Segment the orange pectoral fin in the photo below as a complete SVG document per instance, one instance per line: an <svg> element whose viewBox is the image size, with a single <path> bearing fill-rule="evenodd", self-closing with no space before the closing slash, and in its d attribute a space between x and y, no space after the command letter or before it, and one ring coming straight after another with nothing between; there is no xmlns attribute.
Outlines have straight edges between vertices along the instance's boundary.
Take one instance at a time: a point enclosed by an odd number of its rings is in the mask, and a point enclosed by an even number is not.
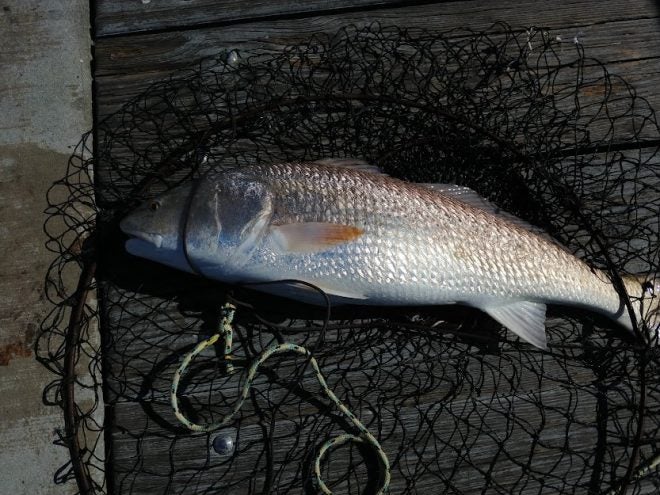
<svg viewBox="0 0 660 495"><path fill-rule="evenodd" d="M337 245L353 241L358 238L363 234L363 229L350 225L316 222L307 222L303 223L288 224L277 226L272 228L272 232L275 243L282 251L291 252L315 252L327 250Z"/></svg>

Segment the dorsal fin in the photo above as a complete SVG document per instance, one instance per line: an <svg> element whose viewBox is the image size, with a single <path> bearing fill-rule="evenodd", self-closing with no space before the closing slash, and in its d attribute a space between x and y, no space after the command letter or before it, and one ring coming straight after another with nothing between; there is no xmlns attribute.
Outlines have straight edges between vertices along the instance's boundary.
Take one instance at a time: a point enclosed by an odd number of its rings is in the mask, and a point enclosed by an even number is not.
<svg viewBox="0 0 660 495"><path fill-rule="evenodd" d="M551 237L545 230L526 221L502 209L498 206L485 198L469 187L452 184L430 183L419 183L419 185L455 199L476 208L503 219L512 224L534 233L553 243L564 250L570 253L565 246L561 245L558 241Z"/></svg>
<svg viewBox="0 0 660 495"><path fill-rule="evenodd" d="M348 168L373 174L383 175L387 175L378 167L358 158L326 158L317 160L312 163L328 166Z"/></svg>

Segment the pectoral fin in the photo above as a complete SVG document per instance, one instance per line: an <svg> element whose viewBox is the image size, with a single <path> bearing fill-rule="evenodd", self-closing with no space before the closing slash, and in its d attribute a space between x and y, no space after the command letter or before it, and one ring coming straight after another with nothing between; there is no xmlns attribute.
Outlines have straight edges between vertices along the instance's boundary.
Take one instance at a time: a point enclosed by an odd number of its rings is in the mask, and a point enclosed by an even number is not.
<svg viewBox="0 0 660 495"><path fill-rule="evenodd" d="M294 252L301 253L318 252L327 250L337 245L353 241L358 238L363 234L363 230L358 227L350 225L338 224L319 222L308 222L304 223L298 223L275 226L271 228L271 235L275 247L283 252Z"/></svg>
<svg viewBox="0 0 660 495"><path fill-rule="evenodd" d="M519 301L507 304L492 304L479 306L481 310L487 313L494 319L516 334L524 340L535 346L545 350L547 349L545 326L545 317L546 307L544 304L525 301Z"/></svg>

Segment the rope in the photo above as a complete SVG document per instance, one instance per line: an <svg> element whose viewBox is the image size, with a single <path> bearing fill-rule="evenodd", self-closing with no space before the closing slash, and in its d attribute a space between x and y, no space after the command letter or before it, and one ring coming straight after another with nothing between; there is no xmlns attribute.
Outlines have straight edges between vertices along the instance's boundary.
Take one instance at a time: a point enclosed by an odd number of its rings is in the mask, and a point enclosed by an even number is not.
<svg viewBox="0 0 660 495"><path fill-rule="evenodd" d="M327 495L332 495L331 491L323 481L321 475L321 463L326 454L333 449L350 442L366 444L373 448L381 464L381 482L377 494L381 495L387 492L392 477L388 458L377 440L351 411L341 402L328 386L316 360L306 348L290 343L275 344L268 347L254 360L250 366L238 400L234 405L231 412L219 421L204 425L193 423L180 411L177 394L180 381L185 374L192 360L205 349L213 345L222 337L224 341L224 360L229 361L233 358L231 354L233 334L232 323L236 307L228 302L222 309L222 319L220 325L220 332L197 344L194 349L185 355L172 380L170 399L174 414L179 421L190 430L197 432L209 432L230 424L240 410L249 393L258 369L267 359L276 354L296 353L308 358L320 385L326 395L358 430L360 434L343 434L329 440L322 445L314 461L314 471L315 481L320 491ZM235 371L232 362L226 362L227 374Z"/></svg>

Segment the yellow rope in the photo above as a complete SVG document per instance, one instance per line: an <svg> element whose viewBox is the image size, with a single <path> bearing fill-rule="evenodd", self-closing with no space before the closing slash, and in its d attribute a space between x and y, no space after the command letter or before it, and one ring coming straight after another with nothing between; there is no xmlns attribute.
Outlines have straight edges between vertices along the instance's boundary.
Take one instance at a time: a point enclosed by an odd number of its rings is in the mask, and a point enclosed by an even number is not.
<svg viewBox="0 0 660 495"><path fill-rule="evenodd" d="M291 352L300 354L308 359L315 372L316 378L327 396L358 430L358 435L344 434L329 440L322 445L315 459L314 466L315 480L319 489L326 495L333 495L321 477L321 462L326 454L333 449L349 442L362 443L370 446L375 450L381 464L381 483L377 494L381 495L387 492L391 477L389 461L377 440L358 419L337 397L328 386L316 360L306 348L293 344L288 343L271 345L267 348L253 361L248 370L245 382L242 387L240 397L233 407L230 413L217 422L204 425L193 423L180 412L177 393L180 381L186 372L193 358L205 349L213 345L222 337L224 341L224 357L225 361L231 360L232 338L232 323L236 307L228 302L222 309L223 313L220 332L201 342L191 351L185 355L173 378L170 397L172 408L177 419L190 430L198 432L209 432L226 425L233 421L234 417L240 410L248 395L259 366L274 354ZM226 368L228 373L234 372L232 362L227 362Z"/></svg>

